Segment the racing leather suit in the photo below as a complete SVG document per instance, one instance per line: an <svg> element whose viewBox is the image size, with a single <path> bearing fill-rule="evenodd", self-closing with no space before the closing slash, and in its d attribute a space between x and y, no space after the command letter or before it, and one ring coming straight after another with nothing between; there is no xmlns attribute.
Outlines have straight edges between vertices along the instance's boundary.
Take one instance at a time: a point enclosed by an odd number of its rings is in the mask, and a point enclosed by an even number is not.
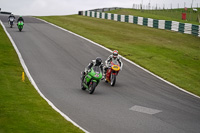
<svg viewBox="0 0 200 133"><path fill-rule="evenodd" d="M8 18L8 22L10 22L10 18L13 18L15 21L15 16L14 15L10 15Z"/></svg>
<svg viewBox="0 0 200 133"><path fill-rule="evenodd" d="M105 76L108 68L111 64L111 61L113 61L117 60L118 61L122 71L123 63L124 62L122 62L120 57L118 55L115 59L113 56L114 55L110 55L105 62L104 72L104 76Z"/></svg>
<svg viewBox="0 0 200 133"><path fill-rule="evenodd" d="M24 23L24 20L21 16L19 19L18 17L17 24L19 21L23 21Z"/></svg>
<svg viewBox="0 0 200 133"><path fill-rule="evenodd" d="M89 64L85 69L85 74L87 74L90 69L94 66L96 65L96 60L92 60L91 64L90 62ZM102 74L103 72L103 64L102 62L99 66L101 70Z"/></svg>

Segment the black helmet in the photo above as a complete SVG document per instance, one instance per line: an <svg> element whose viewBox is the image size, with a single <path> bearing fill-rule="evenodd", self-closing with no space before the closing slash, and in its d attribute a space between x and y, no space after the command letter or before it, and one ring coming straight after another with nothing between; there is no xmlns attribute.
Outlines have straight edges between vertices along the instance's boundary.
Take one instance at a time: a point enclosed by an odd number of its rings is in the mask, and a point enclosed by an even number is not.
<svg viewBox="0 0 200 133"><path fill-rule="evenodd" d="M95 65L97 66L101 65L102 61L103 60L99 57L97 57L96 60L96 64Z"/></svg>

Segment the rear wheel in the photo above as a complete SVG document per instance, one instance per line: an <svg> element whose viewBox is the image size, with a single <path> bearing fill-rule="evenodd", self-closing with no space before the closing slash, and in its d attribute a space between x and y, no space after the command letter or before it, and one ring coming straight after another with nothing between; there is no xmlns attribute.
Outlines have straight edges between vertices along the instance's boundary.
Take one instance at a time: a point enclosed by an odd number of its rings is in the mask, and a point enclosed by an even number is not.
<svg viewBox="0 0 200 133"><path fill-rule="evenodd" d="M95 82L93 82L92 85L89 86L89 94L93 94L93 92L94 92L97 85L97 83Z"/></svg>
<svg viewBox="0 0 200 133"><path fill-rule="evenodd" d="M116 81L116 75L111 74L111 86L114 86Z"/></svg>

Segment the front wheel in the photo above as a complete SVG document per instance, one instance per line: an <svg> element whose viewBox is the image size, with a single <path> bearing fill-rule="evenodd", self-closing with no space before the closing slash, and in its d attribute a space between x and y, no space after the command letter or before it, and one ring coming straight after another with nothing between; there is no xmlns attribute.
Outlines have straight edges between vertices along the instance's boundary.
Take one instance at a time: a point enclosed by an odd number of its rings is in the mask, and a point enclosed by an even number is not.
<svg viewBox="0 0 200 133"><path fill-rule="evenodd" d="M81 88L82 90L86 90L86 89L83 84L83 82L81 82Z"/></svg>
<svg viewBox="0 0 200 133"><path fill-rule="evenodd" d="M89 94L93 94L93 92L94 92L97 85L97 83L95 82L93 82L92 85L89 86Z"/></svg>
<svg viewBox="0 0 200 133"><path fill-rule="evenodd" d="M81 88L82 90L86 90L86 89L83 84L84 80L84 75L82 73L81 80Z"/></svg>
<svg viewBox="0 0 200 133"><path fill-rule="evenodd" d="M113 86L114 86L116 82L116 75L111 74L111 83L110 81L112 87Z"/></svg>

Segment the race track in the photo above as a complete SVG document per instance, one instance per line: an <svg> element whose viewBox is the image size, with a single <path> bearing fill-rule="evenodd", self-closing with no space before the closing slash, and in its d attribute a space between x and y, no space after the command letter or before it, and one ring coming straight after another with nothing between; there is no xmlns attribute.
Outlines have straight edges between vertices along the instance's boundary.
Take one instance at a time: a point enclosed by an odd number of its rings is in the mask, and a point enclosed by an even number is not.
<svg viewBox="0 0 200 133"><path fill-rule="evenodd" d="M25 21L25 25L23 31L19 32L16 25L12 28L9 28L6 15L0 15L0 18L16 44L32 76L40 90L56 107L68 116L79 125L91 133L200 133L200 99L183 92L146 72L130 63L124 60L122 60L124 64L123 71L120 72L117 78L116 86L112 87L108 84L102 81L97 87L94 94L90 95L87 91L82 91L80 87L80 74L92 59L102 56L103 62L111 53L102 48L72 34L57 28L53 26L31 17L24 17Z"/></svg>

